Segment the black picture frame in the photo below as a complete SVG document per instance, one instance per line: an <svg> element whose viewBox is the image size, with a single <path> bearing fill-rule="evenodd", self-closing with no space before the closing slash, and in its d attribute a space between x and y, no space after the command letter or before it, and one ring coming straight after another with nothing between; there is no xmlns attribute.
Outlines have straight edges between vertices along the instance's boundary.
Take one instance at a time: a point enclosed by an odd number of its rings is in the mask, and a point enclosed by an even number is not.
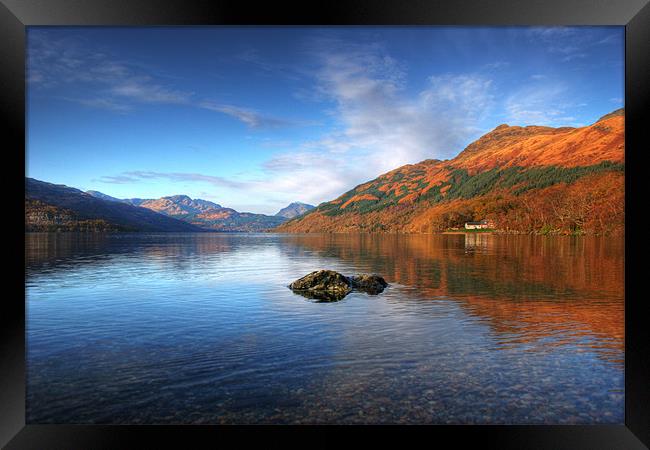
<svg viewBox="0 0 650 450"><path fill-rule="evenodd" d="M87 448L128 448L145 441L147 449L163 443L193 448L201 441L211 446L222 445L224 437L234 437L240 441L259 437L260 432L271 435L265 446L297 435L310 441L313 431L319 432L318 444L327 444L333 431L360 432L383 440L387 432L411 435L416 434L430 444L452 439L455 447L468 442L487 448L598 449L643 449L650 445L650 383L649 333L643 313L642 264L644 254L641 208L634 207L644 199L642 154L648 151L648 127L645 113L650 103L650 0L450 0L446 1L418 0L405 1L367 0L292 3L269 2L254 4L245 1L159 0L0 0L0 68L3 100L0 104L5 140L14 143L2 152L7 165L2 177L11 194L4 200L11 205L11 227L5 232L24 236L24 202L18 189L24 182L25 154L25 26L34 25L425 25L624 25L626 29L626 197L625 410L625 425L561 426L477 426L374 427L128 426L63 425L25 425L25 355L24 272L13 257L24 254L24 240L8 237L5 243L8 265L2 312L0 367L0 443L8 449ZM6 286L11 286L11 294L7 294Z"/></svg>

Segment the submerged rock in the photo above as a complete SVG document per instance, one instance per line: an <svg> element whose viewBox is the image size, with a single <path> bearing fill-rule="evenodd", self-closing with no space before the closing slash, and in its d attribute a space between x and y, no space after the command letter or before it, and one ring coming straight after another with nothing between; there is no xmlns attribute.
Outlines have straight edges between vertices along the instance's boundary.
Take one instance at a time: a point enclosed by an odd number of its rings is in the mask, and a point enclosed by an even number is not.
<svg viewBox="0 0 650 450"><path fill-rule="evenodd" d="M336 301L341 299L347 295L351 290L351 283L348 278L337 272L329 270L319 270L311 273L291 283L288 287L306 297L326 301Z"/></svg>
<svg viewBox="0 0 650 450"><path fill-rule="evenodd" d="M388 284L381 276L373 274L372 275L366 274L361 274L350 278L353 288L367 292L367 293L375 295L381 293Z"/></svg>
<svg viewBox="0 0 650 450"><path fill-rule="evenodd" d="M319 291L317 290L294 290L294 292L308 299L313 300L317 302L336 302L342 300L346 296L348 292L331 291L323 290Z"/></svg>
<svg viewBox="0 0 650 450"><path fill-rule="evenodd" d="M288 287L297 293L307 298L314 299L327 302L338 301L342 299L354 289L366 292L375 295L381 292L388 284L381 276L375 275L362 274L349 278L337 272L330 270L319 270L311 273L291 283Z"/></svg>

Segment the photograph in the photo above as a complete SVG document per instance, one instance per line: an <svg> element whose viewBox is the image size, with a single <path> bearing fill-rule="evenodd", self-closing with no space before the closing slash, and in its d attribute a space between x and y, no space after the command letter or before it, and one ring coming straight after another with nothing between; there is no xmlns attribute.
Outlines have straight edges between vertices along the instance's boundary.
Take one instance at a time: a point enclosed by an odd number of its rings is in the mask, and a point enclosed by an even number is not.
<svg viewBox="0 0 650 450"><path fill-rule="evenodd" d="M626 27L621 25L529 26L358 25L242 26L27 26L25 30L25 425L626 425L625 231L626 227Z"/></svg>

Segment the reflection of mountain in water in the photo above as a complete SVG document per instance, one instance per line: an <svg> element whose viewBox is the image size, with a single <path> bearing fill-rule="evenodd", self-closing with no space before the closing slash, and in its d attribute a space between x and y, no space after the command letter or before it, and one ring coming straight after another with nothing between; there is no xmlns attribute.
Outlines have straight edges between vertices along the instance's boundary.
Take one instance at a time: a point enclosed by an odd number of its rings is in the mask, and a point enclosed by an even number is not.
<svg viewBox="0 0 650 450"><path fill-rule="evenodd" d="M172 274L180 274L194 264L195 256L236 255L241 259L252 253L272 250L286 260L299 260L307 254L331 262L332 267L343 264L361 272L382 274L388 282L413 287L422 299L447 298L457 302L464 311L488 324L495 334L495 339L503 345L535 345L540 351L546 346L568 345L580 341L597 347L611 360L621 363L624 346L624 320L623 239L605 238L499 236L484 234L449 235L357 235L353 234L293 235L248 235L245 239L236 235L208 233L188 234L138 234L136 239L127 234L76 233L42 234L26 234L26 271L28 280L41 274L100 264L108 265L120 258L146 259ZM270 284L279 280L265 280Z"/></svg>
<svg viewBox="0 0 650 450"><path fill-rule="evenodd" d="M624 289L623 238L540 237L508 235L502 236L483 234L449 235L346 235L340 234L318 235L286 235L284 242L321 254L332 256L381 274L390 282L416 287L424 298L449 297L458 302L464 310L488 323L502 345L534 344L538 347L569 344L579 341L591 341L613 360L622 364L622 352L624 348Z"/></svg>
<svg viewBox="0 0 650 450"><path fill-rule="evenodd" d="M191 255L225 253L233 250L233 242L224 235L210 233L160 234L139 233L135 234L121 233L27 233L25 237L26 243L25 252L26 272L28 277L37 275L42 272L50 272L97 264L107 264L117 258L145 258L169 265L180 264Z"/></svg>
<svg viewBox="0 0 650 450"><path fill-rule="evenodd" d="M469 235L299 235L212 233L180 234L27 234L26 238L29 380L27 414L33 423L137 423L620 423L623 419L623 243L610 239ZM292 293L286 286L300 275L324 267L344 274L379 273L391 284L378 296L353 291L337 303L311 303Z"/></svg>

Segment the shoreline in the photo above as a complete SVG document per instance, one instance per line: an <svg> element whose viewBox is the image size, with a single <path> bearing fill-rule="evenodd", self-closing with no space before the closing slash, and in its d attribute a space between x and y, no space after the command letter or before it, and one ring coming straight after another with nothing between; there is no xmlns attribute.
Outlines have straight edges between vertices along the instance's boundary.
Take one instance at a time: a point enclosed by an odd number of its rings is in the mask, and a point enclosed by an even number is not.
<svg viewBox="0 0 650 450"><path fill-rule="evenodd" d="M309 232L299 231L293 232L266 230L256 231L205 230L195 231L173 231L117 230L110 231L90 230L25 230L24 235L35 234L85 234L89 235L116 234L210 234L214 233L227 234L270 234L291 235L328 234L326 235L346 234L389 235L469 235L473 234L492 235L512 235L545 236L594 237L621 237L625 235L625 230L606 234L588 233L542 233L515 231L504 231L498 230L482 231L478 230L429 232L430 233L403 232L351 231L325 231Z"/></svg>

